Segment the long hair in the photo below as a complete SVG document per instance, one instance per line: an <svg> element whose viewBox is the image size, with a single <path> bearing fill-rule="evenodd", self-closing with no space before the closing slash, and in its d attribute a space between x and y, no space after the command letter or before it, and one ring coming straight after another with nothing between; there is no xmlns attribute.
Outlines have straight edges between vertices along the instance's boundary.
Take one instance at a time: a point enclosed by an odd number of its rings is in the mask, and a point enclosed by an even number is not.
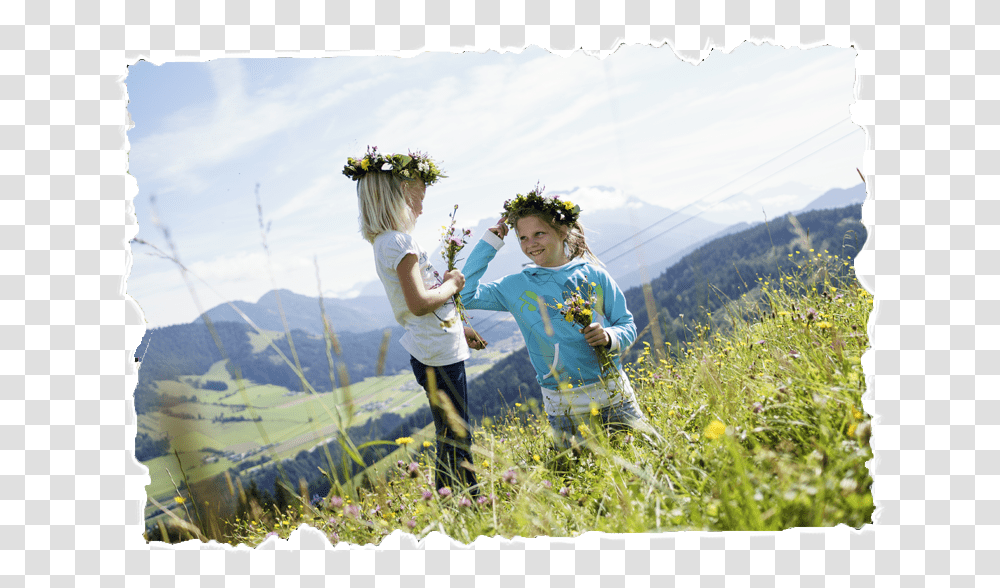
<svg viewBox="0 0 1000 588"><path fill-rule="evenodd" d="M539 211L530 210L520 214L513 214L508 217L508 221L515 226L518 220L531 216L536 217L564 237L564 251L570 260L580 257L598 265L605 266L587 245L583 226L578 220L571 224L560 223L554 218Z"/></svg>
<svg viewBox="0 0 1000 588"><path fill-rule="evenodd" d="M415 225L415 219L407 202L404 181L390 173L369 172L358 180L357 188L360 230L365 240L372 243L380 233L390 230L409 232Z"/></svg>

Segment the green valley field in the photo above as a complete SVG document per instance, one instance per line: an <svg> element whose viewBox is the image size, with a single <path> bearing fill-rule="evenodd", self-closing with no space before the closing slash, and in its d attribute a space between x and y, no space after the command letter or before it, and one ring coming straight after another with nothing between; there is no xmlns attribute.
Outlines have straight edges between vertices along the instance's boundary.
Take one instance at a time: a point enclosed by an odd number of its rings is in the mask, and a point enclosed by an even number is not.
<svg viewBox="0 0 1000 588"><path fill-rule="evenodd" d="M138 430L155 438L169 435L171 453L140 462L149 469L151 481L146 493L165 505L175 494L174 483L180 484L183 478L177 458L171 451L176 450L189 484L194 485L220 475L234 467L266 458L272 461L290 458L323 442L329 443L339 430L334 418L337 396L333 391L316 394L298 391L275 385L243 382L249 407L245 404L237 382L225 369L225 361L219 360L204 374L182 374L175 380L156 381L156 390L170 399L195 399L171 402L169 407L138 415ZM428 405L426 394L416 383L411 372L403 372L395 375L375 376L350 384L349 388L354 407L354 424L390 413L406 418ZM470 379L482 374L510 352L485 350L476 354L477 364L466 368ZM225 390L215 390L202 388L209 382L225 383ZM154 517L160 509L148 502L145 516Z"/></svg>

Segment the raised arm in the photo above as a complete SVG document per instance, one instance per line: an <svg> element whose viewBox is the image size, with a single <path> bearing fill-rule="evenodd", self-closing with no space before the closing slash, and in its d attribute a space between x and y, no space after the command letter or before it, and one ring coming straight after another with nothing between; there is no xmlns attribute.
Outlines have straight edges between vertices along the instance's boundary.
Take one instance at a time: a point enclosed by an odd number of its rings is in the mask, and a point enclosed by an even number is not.
<svg viewBox="0 0 1000 588"><path fill-rule="evenodd" d="M509 310L505 304L497 283L480 284L481 279L487 268L489 263L504 244L503 239L507 232L507 227L500 221L497 226L491 228L477 244L463 266L463 272L465 276L465 286L461 293L462 303L466 308L499 311Z"/></svg>
<svg viewBox="0 0 1000 588"><path fill-rule="evenodd" d="M416 255L412 253L407 253L397 266L397 273L407 306L410 312L416 316L421 316L431 313L442 305L463 287L465 283L465 279L462 273L457 270L452 270L444 274L444 282L440 287L429 290L425 288L421 277Z"/></svg>

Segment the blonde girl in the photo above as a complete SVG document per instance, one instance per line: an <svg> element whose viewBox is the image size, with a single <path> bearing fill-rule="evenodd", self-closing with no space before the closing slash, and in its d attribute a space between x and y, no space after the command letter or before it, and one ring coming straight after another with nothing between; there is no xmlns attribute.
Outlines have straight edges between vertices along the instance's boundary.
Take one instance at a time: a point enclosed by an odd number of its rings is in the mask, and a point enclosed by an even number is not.
<svg viewBox="0 0 1000 588"><path fill-rule="evenodd" d="M459 270L448 271L438 280L425 252L410 234L421 212L426 187L445 177L433 160L421 153L383 155L373 147L360 159L349 158L343 173L356 182L360 213L359 222L363 237L372 244L377 273L384 287L397 321L406 330L399 343L411 354L411 366L417 381L427 392L434 420L437 439L435 482L437 489L469 487L473 496L478 494L475 476L463 463L472 464L465 367L463 362L470 357L470 346L480 350L483 345L473 331L454 319L456 311L452 297L461 290L466 280ZM433 373L436 387L448 401L430 397L429 371ZM449 419L448 410L458 417L457 421Z"/></svg>

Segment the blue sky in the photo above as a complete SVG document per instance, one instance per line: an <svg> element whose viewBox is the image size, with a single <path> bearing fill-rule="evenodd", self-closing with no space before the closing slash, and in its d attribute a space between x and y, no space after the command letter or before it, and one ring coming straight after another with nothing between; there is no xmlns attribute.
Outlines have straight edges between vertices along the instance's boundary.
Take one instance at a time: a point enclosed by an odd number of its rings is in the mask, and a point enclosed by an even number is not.
<svg viewBox="0 0 1000 588"><path fill-rule="evenodd" d="M438 161L449 177L430 188L414 234L427 250L432 250L454 204L459 204L458 223L470 227L499 215L503 201L541 182L551 194L575 189L574 199L583 209L582 220L633 198L675 210L708 197L688 213L735 194L740 195L702 213L705 219L726 223L763 220L800 207L829 189L858 185L866 136L849 120L854 88L854 51L827 47L804 50L744 44L727 54L716 51L697 67L678 60L667 47L625 46L604 60L579 54L564 58L533 47L521 53L424 54L414 57L338 57L322 59L225 59L202 63L137 64L128 69L130 169L140 188L134 202L141 238L166 249L166 242L152 221L150 199L155 194L159 221L169 229L181 261L212 286L197 289L204 310L226 300L254 301L276 285L310 296L318 294L314 256L318 262L325 296L350 297L376 279L370 245L359 236L355 184L340 173L346 159L376 144L382 152L425 151ZM197 317L196 307L175 265L151 255L148 247L133 245L134 258L126 289L144 311L150 328L190 321ZM261 239L254 190L258 183L265 222L269 222L270 272ZM743 178L753 169L832 125L830 130ZM783 172L778 170L854 130L853 134Z"/></svg>

